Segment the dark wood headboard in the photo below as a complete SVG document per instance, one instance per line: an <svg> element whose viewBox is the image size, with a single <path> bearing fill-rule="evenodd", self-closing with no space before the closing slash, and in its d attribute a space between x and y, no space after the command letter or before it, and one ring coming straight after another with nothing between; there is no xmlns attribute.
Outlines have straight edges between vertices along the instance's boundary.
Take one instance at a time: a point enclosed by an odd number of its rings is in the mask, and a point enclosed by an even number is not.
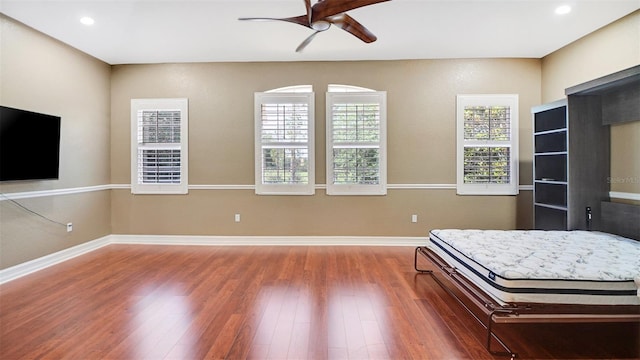
<svg viewBox="0 0 640 360"><path fill-rule="evenodd" d="M611 233L638 240L640 240L640 206L636 205L612 202L606 201L601 202L601 208L602 230L606 232Z"/></svg>

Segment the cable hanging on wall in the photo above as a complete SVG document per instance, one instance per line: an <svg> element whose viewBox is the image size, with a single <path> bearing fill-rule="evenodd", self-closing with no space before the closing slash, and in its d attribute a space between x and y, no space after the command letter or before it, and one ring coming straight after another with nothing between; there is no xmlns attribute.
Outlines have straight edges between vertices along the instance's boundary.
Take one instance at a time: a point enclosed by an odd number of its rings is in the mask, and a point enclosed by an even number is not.
<svg viewBox="0 0 640 360"><path fill-rule="evenodd" d="M66 229L67 225L68 224L62 223L60 222L47 217L35 211L30 209L11 198L7 196L3 193L0 193L0 197L1 197L18 207L27 212L37 216L50 222L59 225L64 226Z"/></svg>

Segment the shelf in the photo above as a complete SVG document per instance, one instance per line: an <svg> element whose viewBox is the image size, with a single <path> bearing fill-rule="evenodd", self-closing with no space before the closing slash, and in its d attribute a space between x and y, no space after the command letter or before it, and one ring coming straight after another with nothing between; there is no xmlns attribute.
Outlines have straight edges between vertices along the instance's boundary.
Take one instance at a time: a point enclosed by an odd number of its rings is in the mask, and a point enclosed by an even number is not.
<svg viewBox="0 0 640 360"><path fill-rule="evenodd" d="M545 156L562 155L567 155L567 151L557 151L553 152L537 152L533 154L536 156Z"/></svg>
<svg viewBox="0 0 640 360"><path fill-rule="evenodd" d="M554 134L560 132L566 132L568 128L564 127L562 128L560 128L551 130L536 132L535 131L534 136L543 135Z"/></svg>
<svg viewBox="0 0 640 360"><path fill-rule="evenodd" d="M567 128L566 113L567 109L566 105L539 112L535 114L534 131L536 133L562 129Z"/></svg>
<svg viewBox="0 0 640 360"><path fill-rule="evenodd" d="M567 132L566 128L561 130L555 130L539 134L534 135L534 152L537 154L546 153L567 152Z"/></svg>
<svg viewBox="0 0 640 360"><path fill-rule="evenodd" d="M546 205L540 204L535 204L534 207L535 209L534 213L535 228L541 230L567 230L567 223L568 210L556 207L551 207Z"/></svg>
<svg viewBox="0 0 640 360"><path fill-rule="evenodd" d="M558 210L562 211L566 211L568 210L566 206L560 206L549 204L535 202L534 205L539 207L543 207L545 208Z"/></svg>
<svg viewBox="0 0 640 360"><path fill-rule="evenodd" d="M534 203L539 204L543 204L555 207L566 209L567 205L567 183L537 182L534 185Z"/></svg>
<svg viewBox="0 0 640 360"><path fill-rule="evenodd" d="M546 179L536 179L535 178L534 183L549 184L568 185L568 182L566 181L562 181Z"/></svg>
<svg viewBox="0 0 640 360"><path fill-rule="evenodd" d="M546 181L558 181L567 182L567 152L561 152L559 153L553 153L539 154L534 157L534 162L535 166L534 173L535 178L540 180L547 179Z"/></svg>

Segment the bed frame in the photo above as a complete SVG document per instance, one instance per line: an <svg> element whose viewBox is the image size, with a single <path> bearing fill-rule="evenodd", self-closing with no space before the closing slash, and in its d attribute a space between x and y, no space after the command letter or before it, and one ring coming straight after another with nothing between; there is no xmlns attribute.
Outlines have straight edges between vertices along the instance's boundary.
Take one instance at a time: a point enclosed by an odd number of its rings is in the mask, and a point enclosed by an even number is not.
<svg viewBox="0 0 640 360"><path fill-rule="evenodd" d="M494 324L524 323L589 323L608 322L612 323L629 322L640 323L640 305L581 305L530 303L509 303L503 306L495 300L471 281L426 246L420 246L415 249L414 262L414 268L420 274L428 274L486 329L486 348L491 354L509 356L513 359L518 356L493 330ZM602 202L602 231L616 234L635 239L640 241L640 206L620 203ZM419 268L418 254L434 265L436 270ZM496 351L491 348L493 338L504 350ZM445 276L449 280L446 284L436 275L438 273Z"/></svg>

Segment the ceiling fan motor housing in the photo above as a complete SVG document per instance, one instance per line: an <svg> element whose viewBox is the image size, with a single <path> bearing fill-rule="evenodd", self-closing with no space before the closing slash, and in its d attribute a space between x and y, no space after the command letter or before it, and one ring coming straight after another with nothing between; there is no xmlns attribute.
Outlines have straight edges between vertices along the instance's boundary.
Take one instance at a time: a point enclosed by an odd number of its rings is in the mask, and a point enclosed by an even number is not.
<svg viewBox="0 0 640 360"><path fill-rule="evenodd" d="M320 20L321 21L316 21L310 24L310 25L313 30L320 31L324 31L328 29L331 25L330 23L326 21Z"/></svg>

